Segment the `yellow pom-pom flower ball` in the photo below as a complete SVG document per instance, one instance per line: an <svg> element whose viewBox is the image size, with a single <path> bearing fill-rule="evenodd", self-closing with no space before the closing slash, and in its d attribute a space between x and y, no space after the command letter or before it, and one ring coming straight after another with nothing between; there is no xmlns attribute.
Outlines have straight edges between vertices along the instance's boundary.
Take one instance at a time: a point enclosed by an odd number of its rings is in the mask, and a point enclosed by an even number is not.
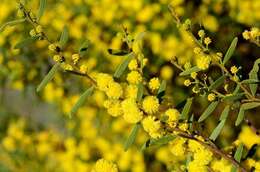
<svg viewBox="0 0 260 172"><path fill-rule="evenodd" d="M148 134L153 138L157 138L160 137L160 131L159 133L160 127L160 121L155 119L155 117L153 116L149 116L145 118L142 121L142 125L145 131L149 133Z"/></svg>
<svg viewBox="0 0 260 172"><path fill-rule="evenodd" d="M103 159L99 159L96 163L94 167L91 172L118 172L118 170L117 166L113 163L107 160Z"/></svg>
<svg viewBox="0 0 260 172"><path fill-rule="evenodd" d="M112 82L114 82L112 76L109 75L104 73L99 73L99 75L98 73L96 77L97 87L102 91L107 91L108 87L108 85Z"/></svg>
<svg viewBox="0 0 260 172"><path fill-rule="evenodd" d="M179 119L180 113L177 109L169 108L171 109L168 109L165 113L168 117L168 121L171 122L177 121Z"/></svg>
<svg viewBox="0 0 260 172"><path fill-rule="evenodd" d="M200 56L197 61L197 67L203 70L204 70L208 69L210 64L211 60L210 56Z"/></svg>
<svg viewBox="0 0 260 172"><path fill-rule="evenodd" d="M146 96L143 101L142 106L144 111L149 114L153 114L157 112L158 112L159 108L159 100L154 96Z"/></svg>
<svg viewBox="0 0 260 172"><path fill-rule="evenodd" d="M108 109L107 110L108 114L114 117L116 117L122 115L123 113L121 106L121 102L117 100L106 100L104 103L104 107Z"/></svg>
<svg viewBox="0 0 260 172"><path fill-rule="evenodd" d="M138 68L138 64L136 59L132 59L128 65L129 70L137 70Z"/></svg>
<svg viewBox="0 0 260 172"><path fill-rule="evenodd" d="M126 99L122 102L121 106L123 111L123 118L124 118L126 122L131 123L136 123L140 121L141 121L141 120L143 116L143 112L141 111L140 110L137 105L135 100L130 98L127 99Z"/></svg>
<svg viewBox="0 0 260 172"><path fill-rule="evenodd" d="M232 74L236 74L238 72L238 68L236 66L232 66L230 70Z"/></svg>
<svg viewBox="0 0 260 172"><path fill-rule="evenodd" d="M118 99L122 96L123 92L123 90L120 84L115 82L112 82L108 84L108 88L106 92L107 96L110 98L114 99Z"/></svg>
<svg viewBox="0 0 260 172"><path fill-rule="evenodd" d="M208 96L208 100L210 101L214 101L216 99L216 95L214 93L210 93Z"/></svg>
<svg viewBox="0 0 260 172"><path fill-rule="evenodd" d="M136 71L131 71L127 76L127 81L131 84L137 84L142 81L142 77L140 73Z"/></svg>
<svg viewBox="0 0 260 172"><path fill-rule="evenodd" d="M152 78L149 82L149 88L153 91L157 90L158 88L159 90L160 85L160 81L159 80L156 76L155 78Z"/></svg>

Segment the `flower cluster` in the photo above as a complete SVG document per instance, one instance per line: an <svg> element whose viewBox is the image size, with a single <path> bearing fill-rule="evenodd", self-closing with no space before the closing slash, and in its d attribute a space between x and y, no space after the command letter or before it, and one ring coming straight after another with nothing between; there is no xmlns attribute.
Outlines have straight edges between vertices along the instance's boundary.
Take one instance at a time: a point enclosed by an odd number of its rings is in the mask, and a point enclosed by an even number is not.
<svg viewBox="0 0 260 172"><path fill-rule="evenodd" d="M150 2L143 0L126 0L118 2L114 0L86 1L77 0L73 1L65 0L63 2L49 1L45 7L42 0L40 7L45 9L42 17L42 8L36 17L33 10L26 8L38 5L35 1L27 1L18 5L18 20L14 20L0 28L1 33L0 42L0 63L1 107L1 142L0 147L2 151L0 169L7 171L36 171L40 169L44 171L80 171L105 172L132 171L136 172L153 171L197 171L219 171L229 172L236 167L241 171L260 171L259 150L257 146L260 142L257 129L247 117L256 116L247 114L259 112L250 110L259 106L258 82L259 60L255 62L248 79L244 80L248 75L243 73L250 67L242 68L232 62L244 62L244 53L252 55L257 53L256 46L248 46L251 41L259 47L259 29L251 24L259 21L259 0L229 1L203 1L199 2L179 0L172 1L164 0ZM2 0L0 7L0 22L14 19L15 1ZM228 36L222 36L228 32L237 31L249 27L242 35L248 42L242 42L234 53L238 39L234 39L229 49L227 48ZM236 113L238 115L235 125L247 122L249 126L243 125L239 134L232 123ZM38 95L27 95L40 81L42 89ZM191 15L196 9L196 16L192 16L195 23L189 19L182 23L181 17ZM177 25L173 34L169 34L172 29L170 13ZM53 69L41 80L53 64L57 69L54 76ZM77 109L70 120L59 114L71 114ZM228 50L225 56L215 49ZM115 36L118 31L118 21L122 27L122 31ZM239 145L243 145L239 160L238 155ZM18 42L13 49L9 50L10 44ZM22 28L16 25L24 22L28 23ZM17 35L23 28L27 34ZM86 87L90 87L83 95L79 95ZM53 110L53 104L58 108L57 112ZM138 150L141 145L145 153ZM234 23L231 28L226 22ZM155 145L156 149L146 150ZM192 34L199 28L197 35ZM231 145L233 138L238 139ZM229 13L229 17L221 17ZM110 73L116 69L115 75ZM191 95L188 87L192 88ZM101 51L109 47L108 51ZM51 60L44 58L51 56ZM24 110L28 103L28 110ZM218 137L222 138L215 142Z"/></svg>
<svg viewBox="0 0 260 172"><path fill-rule="evenodd" d="M244 39L247 40L248 40L258 45L259 47L260 43L260 40L259 42L260 36L260 32L259 28L255 27L254 27L249 30L251 31L245 30L242 34Z"/></svg>
<svg viewBox="0 0 260 172"><path fill-rule="evenodd" d="M91 172L118 172L117 166L111 162L108 161L104 159L101 159L97 161L94 168Z"/></svg>

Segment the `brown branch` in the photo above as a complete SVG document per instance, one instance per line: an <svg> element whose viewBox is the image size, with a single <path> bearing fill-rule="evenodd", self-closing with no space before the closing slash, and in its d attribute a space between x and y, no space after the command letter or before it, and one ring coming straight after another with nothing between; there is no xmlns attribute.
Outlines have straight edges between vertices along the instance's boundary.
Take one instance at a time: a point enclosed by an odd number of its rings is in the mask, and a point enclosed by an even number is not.
<svg viewBox="0 0 260 172"><path fill-rule="evenodd" d="M86 73L82 73L77 71L71 70L66 70L64 71L75 75L82 76L87 78L95 85L97 85L96 81L90 76Z"/></svg>
<svg viewBox="0 0 260 172"><path fill-rule="evenodd" d="M216 146L213 142L210 142L210 144L207 144L207 143L200 140L193 135L190 134L178 128L172 128L171 127L170 132L176 131L178 133L177 135L181 137L196 141L197 142L207 148L212 152L224 158L230 162L236 167L242 171L242 172L246 172L246 169L238 162L231 156L227 154Z"/></svg>

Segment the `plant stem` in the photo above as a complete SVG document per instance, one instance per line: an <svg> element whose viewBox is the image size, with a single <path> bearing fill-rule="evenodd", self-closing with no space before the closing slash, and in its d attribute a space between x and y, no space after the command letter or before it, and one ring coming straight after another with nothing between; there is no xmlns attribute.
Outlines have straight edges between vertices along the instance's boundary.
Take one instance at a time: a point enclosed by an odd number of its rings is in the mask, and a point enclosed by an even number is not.
<svg viewBox="0 0 260 172"><path fill-rule="evenodd" d="M233 77L230 72L229 72L225 66L219 63L213 63L216 65L225 73L226 73L228 77L238 85L244 92L246 96L249 100L256 101L260 101L260 99L259 98L255 98L247 89L242 83L238 81L233 79ZM197 39L193 34L190 29L185 29L186 32L190 35L193 40L199 47L205 51L209 51L210 54L214 56L217 55L212 51L211 51L207 48L198 40ZM168 6L170 12L174 18L175 23L179 26L181 25L181 22L178 16L174 11L170 5L169 8ZM181 69L180 67L177 68ZM177 65L175 64L174 64L175 66Z"/></svg>
<svg viewBox="0 0 260 172"><path fill-rule="evenodd" d="M197 142L203 146L207 148L212 152L224 158L230 162L241 171L244 172L246 172L246 169L238 162L231 156L227 154L216 146L212 141L211 144L207 144L207 143L197 138L193 135L186 132L176 127L177 128L170 128L170 132L174 132L173 131L177 132L177 135L181 137L196 141Z"/></svg>
<svg viewBox="0 0 260 172"><path fill-rule="evenodd" d="M25 8L24 4L22 4L19 0L19 5L23 11L24 12L26 21L28 21L34 28L35 29L38 24L39 26L39 23L35 20L32 19L30 15L30 12ZM97 84L95 80L90 76L86 73L82 73L74 70L65 70L66 72L81 76L84 76L89 79L92 83L93 84L96 86ZM41 37L45 40L50 44L52 44L52 43L45 32L42 32L42 33ZM63 53L62 49L59 53L61 56Z"/></svg>
<svg viewBox="0 0 260 172"><path fill-rule="evenodd" d="M185 70L173 60L171 60L171 63L174 65L183 72ZM221 93L215 90L211 90L211 91L220 97L224 97L225 96ZM208 86L204 83L199 80L197 80L199 85L203 86L203 87L208 89Z"/></svg>
<svg viewBox="0 0 260 172"><path fill-rule="evenodd" d="M97 85L96 81L90 76L86 73L82 73L77 71L71 70L64 70L67 72L75 75L82 76L83 76L89 79L92 83L92 84Z"/></svg>

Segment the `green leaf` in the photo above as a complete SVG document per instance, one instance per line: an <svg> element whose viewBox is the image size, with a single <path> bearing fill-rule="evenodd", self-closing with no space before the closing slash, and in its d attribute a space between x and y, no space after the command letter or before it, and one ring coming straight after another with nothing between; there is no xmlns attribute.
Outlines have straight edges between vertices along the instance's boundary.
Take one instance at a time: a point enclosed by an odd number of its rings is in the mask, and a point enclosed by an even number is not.
<svg viewBox="0 0 260 172"><path fill-rule="evenodd" d="M140 102L142 100L144 88L143 89L143 85L144 84L140 83L138 85L137 100L138 101Z"/></svg>
<svg viewBox="0 0 260 172"><path fill-rule="evenodd" d="M218 137L224 126L226 121L226 119L221 120L220 122L215 129L214 129L209 138L214 141L215 141L217 137Z"/></svg>
<svg viewBox="0 0 260 172"><path fill-rule="evenodd" d="M0 27L0 34L3 30L4 31L5 28L9 26L13 26L24 22L27 20L24 18L22 19L20 19L7 22Z"/></svg>
<svg viewBox="0 0 260 172"><path fill-rule="evenodd" d="M255 96L257 89L258 84L251 84L249 85L250 89L250 90L253 96ZM257 73L253 73L249 76L252 78L257 78Z"/></svg>
<svg viewBox="0 0 260 172"><path fill-rule="evenodd" d="M135 38L135 41L139 41L143 40L143 39L146 34L145 30L144 32L140 32Z"/></svg>
<svg viewBox="0 0 260 172"><path fill-rule="evenodd" d="M240 90L240 86L238 85L237 85L232 94L234 95L238 94Z"/></svg>
<svg viewBox="0 0 260 172"><path fill-rule="evenodd" d="M230 109L230 105L226 105L228 106L225 106L224 110L222 112L220 117L220 121L225 120L227 119Z"/></svg>
<svg viewBox="0 0 260 172"><path fill-rule="evenodd" d="M180 76L184 76L189 75L194 72L198 72L202 70L200 69L196 66L193 67L188 69L184 71L179 74Z"/></svg>
<svg viewBox="0 0 260 172"><path fill-rule="evenodd" d="M240 144L239 145L235 153L234 158L236 161L240 162L242 156L243 150L243 144L242 143Z"/></svg>
<svg viewBox="0 0 260 172"><path fill-rule="evenodd" d="M157 139L150 139L144 143L144 144L141 149L143 150L149 147L154 146L161 146L167 144L171 141L175 139L177 137L174 135L165 135L167 136L163 136Z"/></svg>
<svg viewBox="0 0 260 172"><path fill-rule="evenodd" d="M260 80L256 79L248 79L244 80L240 83L247 84L255 84L260 83Z"/></svg>
<svg viewBox="0 0 260 172"><path fill-rule="evenodd" d="M224 75L220 77L209 86L209 91L212 90L216 89L217 88L224 83L225 77L225 75Z"/></svg>
<svg viewBox="0 0 260 172"><path fill-rule="evenodd" d="M30 37L23 40L17 43L14 47L16 49L20 49L24 47L29 45L30 44L31 44L39 38L40 37L36 36L34 37Z"/></svg>
<svg viewBox="0 0 260 172"><path fill-rule="evenodd" d="M81 55L79 56L84 56L86 53L90 45L90 41L89 40L85 40L81 45L78 51L78 53Z"/></svg>
<svg viewBox="0 0 260 172"><path fill-rule="evenodd" d="M237 126L243 121L245 113L245 110L241 107L239 111L239 113L236 120L235 125L236 126Z"/></svg>
<svg viewBox="0 0 260 172"><path fill-rule="evenodd" d="M190 162L192 161L192 156L190 152L187 156L185 165L188 172L188 167Z"/></svg>
<svg viewBox="0 0 260 172"><path fill-rule="evenodd" d="M212 78L209 76L208 78L210 85L214 82Z"/></svg>
<svg viewBox="0 0 260 172"><path fill-rule="evenodd" d="M127 151L131 145L133 145L134 142L137 136L139 128L140 128L140 123L136 123L132 129L132 130L128 138L125 143L124 148L125 151Z"/></svg>
<svg viewBox="0 0 260 172"><path fill-rule="evenodd" d="M35 91L40 92L48 83L48 82L52 80L55 74L58 70L60 66L60 63L56 63L51 69L48 73L44 78L37 88L37 90Z"/></svg>
<svg viewBox="0 0 260 172"><path fill-rule="evenodd" d="M124 50L123 50L109 49L107 50L110 55L120 56L124 56L130 53L130 51Z"/></svg>
<svg viewBox="0 0 260 172"><path fill-rule="evenodd" d="M144 65L144 56L142 54L139 58L141 71L142 69L143 71Z"/></svg>
<svg viewBox="0 0 260 172"><path fill-rule="evenodd" d="M148 148L150 143L150 139L149 139L142 145L141 150L142 151L143 151L147 148Z"/></svg>
<svg viewBox="0 0 260 172"><path fill-rule="evenodd" d="M231 172L239 172L237 169L237 167L233 166L232 165Z"/></svg>
<svg viewBox="0 0 260 172"><path fill-rule="evenodd" d="M237 45L238 39L239 38L235 37L232 42L224 57L223 64L223 65L227 64L225 63L228 62L232 56L234 52Z"/></svg>
<svg viewBox="0 0 260 172"><path fill-rule="evenodd" d="M115 79L116 78L120 78L124 72L127 68L128 65L134 56L134 53L130 53L127 57L117 68L114 74Z"/></svg>
<svg viewBox="0 0 260 172"><path fill-rule="evenodd" d="M47 4L47 0L40 0L39 10L38 11L37 19L39 22L40 19L43 15Z"/></svg>
<svg viewBox="0 0 260 172"><path fill-rule="evenodd" d="M67 26L65 25L63 28L63 30L60 37L59 43L61 46L62 47L66 44L69 38L69 30Z"/></svg>
<svg viewBox="0 0 260 172"><path fill-rule="evenodd" d="M0 162L0 171L3 172L12 172L12 171L9 166L8 168L8 165L3 163L4 162ZM2 150L1 149L1 151L2 151Z"/></svg>
<svg viewBox="0 0 260 172"><path fill-rule="evenodd" d="M246 94L244 93L237 93L239 94L235 94L229 95L224 97L223 100L228 101L233 101L237 100L241 98Z"/></svg>
<svg viewBox="0 0 260 172"><path fill-rule="evenodd" d="M191 108L193 98L188 98L184 107L181 113L180 118L181 119L188 119L188 115Z"/></svg>
<svg viewBox="0 0 260 172"><path fill-rule="evenodd" d="M249 79L259 80L258 79L258 74L260 61L260 57L259 59L257 59L254 63L253 67L249 74ZM249 85L250 89L250 90L253 96L255 96L257 89L258 84L251 84Z"/></svg>
<svg viewBox="0 0 260 172"><path fill-rule="evenodd" d="M193 128L194 114L192 114L189 120L189 130L192 131L193 131L194 128Z"/></svg>
<svg viewBox="0 0 260 172"><path fill-rule="evenodd" d="M202 122L203 121L211 115L212 113L216 108L219 102L217 101L215 101L211 103L203 113L200 117L198 121L198 122Z"/></svg>
<svg viewBox="0 0 260 172"><path fill-rule="evenodd" d="M246 103L242 104L241 108L243 108L245 110L253 109L259 106L260 106L260 103L258 102L249 102L251 103Z"/></svg>
<svg viewBox="0 0 260 172"><path fill-rule="evenodd" d="M151 139L150 144L150 146L157 145L155 146L159 146L167 144L171 141L175 139L177 137L174 135L165 135L167 136L163 136L157 139Z"/></svg>
<svg viewBox="0 0 260 172"><path fill-rule="evenodd" d="M161 84L160 85L159 89L158 90L157 97L159 100L160 103L162 101L162 97L165 95L166 87L167 83L166 80L163 80Z"/></svg>
<svg viewBox="0 0 260 172"><path fill-rule="evenodd" d="M236 161L240 163L242 157L243 151L243 144L241 143L238 147L235 153L234 158ZM237 168L234 166L232 166L232 168L231 172L233 172L237 171Z"/></svg>
<svg viewBox="0 0 260 172"><path fill-rule="evenodd" d="M260 103L258 102L249 102L251 103L246 103L242 104L240 109L239 112L239 113L236 120L235 125L237 126L243 121L245 114L245 110L248 110L253 109L260 106Z"/></svg>
<svg viewBox="0 0 260 172"><path fill-rule="evenodd" d="M72 115L74 115L78 110L86 101L87 98L92 95L92 94L94 90L94 86L93 86L89 88L79 97L79 98L75 104L72 108L70 113L70 117L72 117Z"/></svg>

